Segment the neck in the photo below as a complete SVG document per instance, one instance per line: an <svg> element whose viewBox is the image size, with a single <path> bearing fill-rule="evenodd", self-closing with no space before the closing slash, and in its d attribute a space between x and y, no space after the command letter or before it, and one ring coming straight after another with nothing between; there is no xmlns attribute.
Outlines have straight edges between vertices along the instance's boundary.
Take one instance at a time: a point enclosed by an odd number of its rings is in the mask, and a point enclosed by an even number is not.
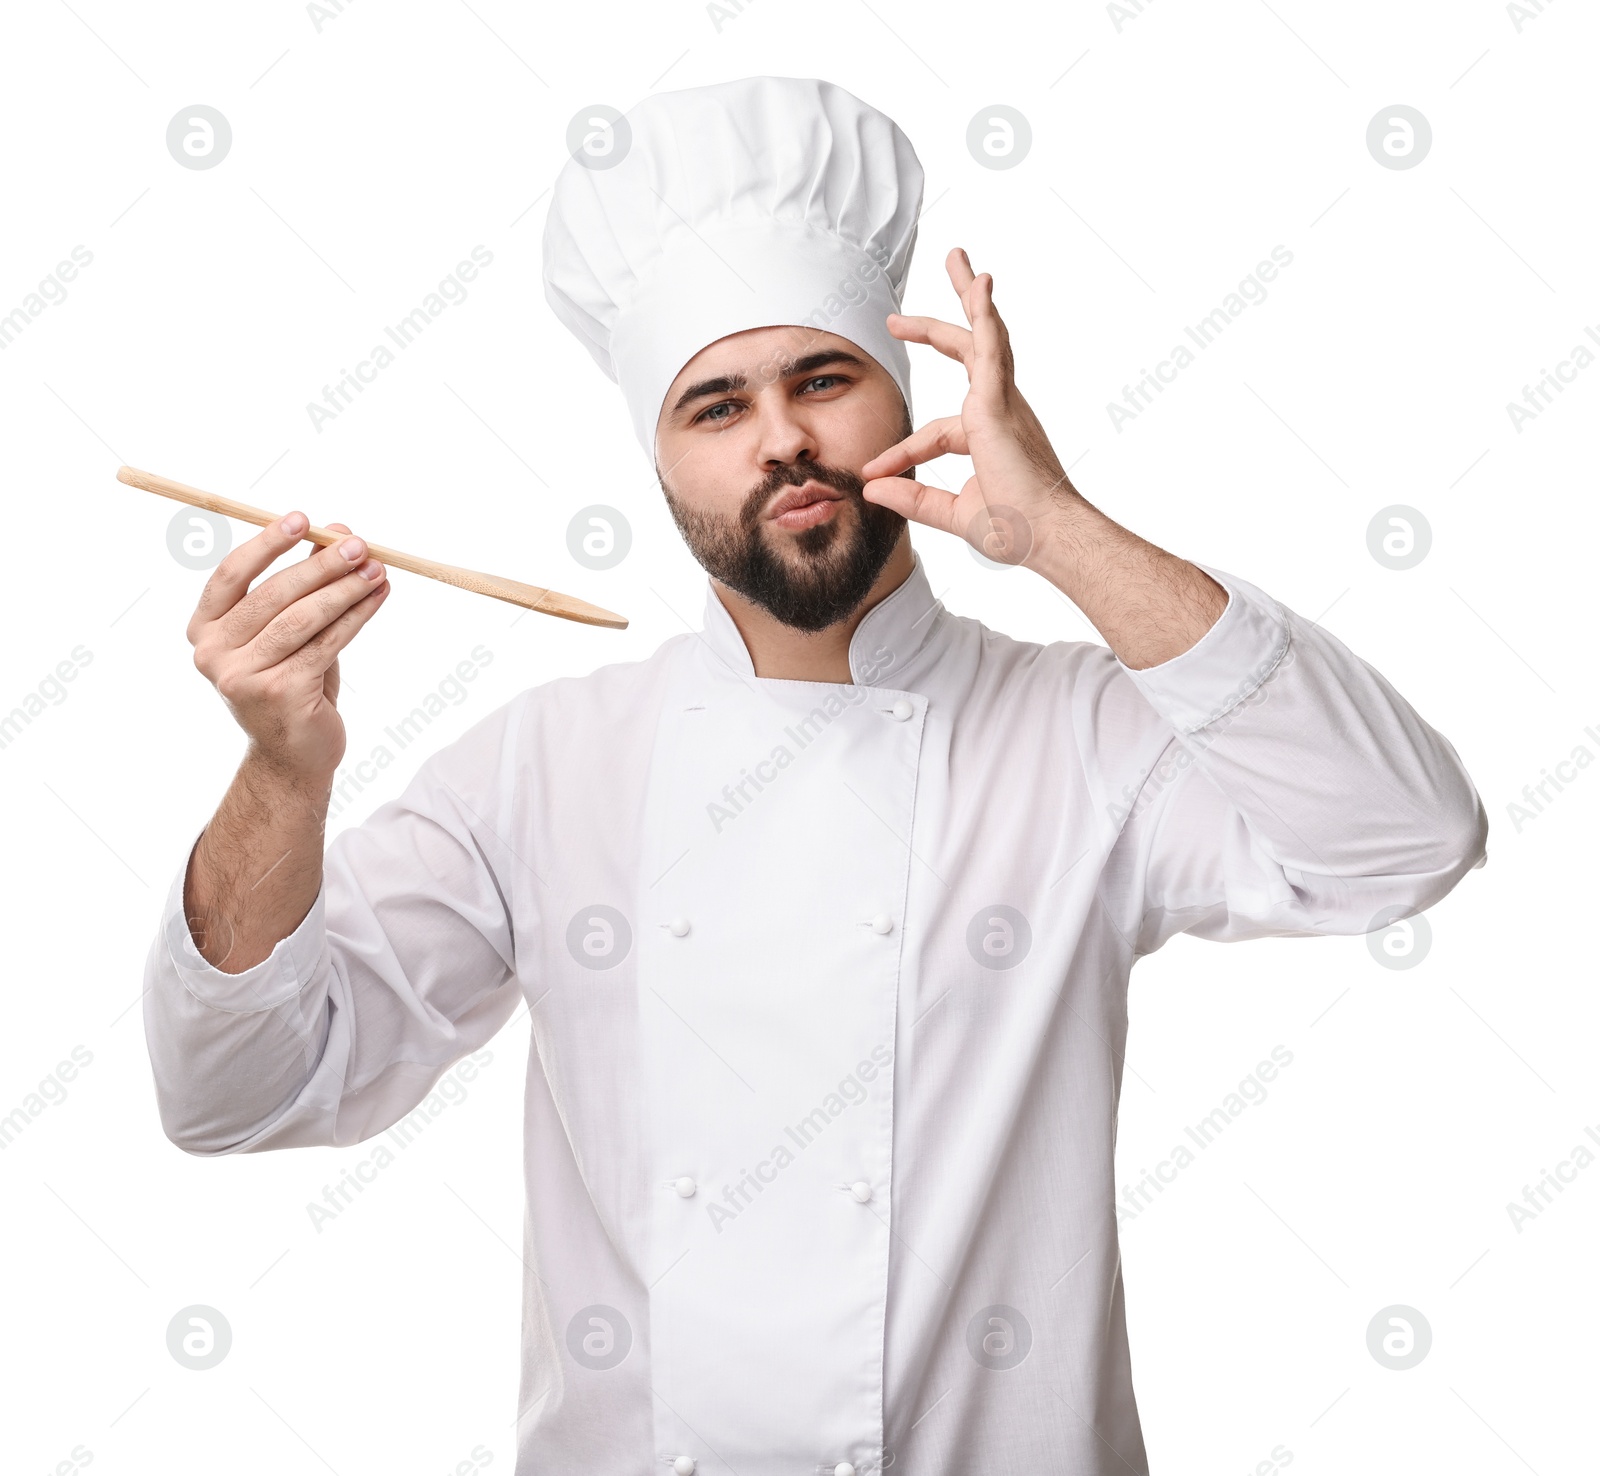
<svg viewBox="0 0 1600 1476"><path fill-rule="evenodd" d="M759 606L713 578L713 587L744 641L757 677L852 685L849 651L854 632L867 612L906 581L914 566L908 529L903 529L885 566L864 598L846 618L818 632L803 631L783 624Z"/></svg>

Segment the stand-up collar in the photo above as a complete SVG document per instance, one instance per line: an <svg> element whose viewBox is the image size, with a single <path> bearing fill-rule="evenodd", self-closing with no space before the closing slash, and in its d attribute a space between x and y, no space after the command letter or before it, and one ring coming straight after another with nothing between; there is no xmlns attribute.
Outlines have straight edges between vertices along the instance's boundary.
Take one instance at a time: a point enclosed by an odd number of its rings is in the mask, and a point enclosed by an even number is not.
<svg viewBox="0 0 1600 1476"><path fill-rule="evenodd" d="M933 596L921 557L913 550L913 569L904 581L866 614L853 634L848 657L855 684L892 687L939 624L945 608ZM741 679L754 678L754 666L741 634L708 576L706 592L703 637L718 662Z"/></svg>

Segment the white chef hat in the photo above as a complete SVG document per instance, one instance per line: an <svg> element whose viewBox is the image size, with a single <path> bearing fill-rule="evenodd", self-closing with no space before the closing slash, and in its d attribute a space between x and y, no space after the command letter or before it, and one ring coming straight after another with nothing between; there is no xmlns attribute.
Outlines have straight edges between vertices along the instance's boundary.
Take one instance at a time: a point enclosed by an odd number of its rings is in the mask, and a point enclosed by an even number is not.
<svg viewBox="0 0 1600 1476"><path fill-rule="evenodd" d="M576 149L558 177L543 236L545 298L622 390L640 443L653 460L656 424L667 390L684 365L710 342L754 327L795 324L820 328L850 340L891 375L911 412L909 359L905 343L889 334L884 317L900 310L900 295L914 248L924 175L910 140L891 119L835 84L815 79L760 76L649 96L611 128L612 153L593 156Z"/></svg>

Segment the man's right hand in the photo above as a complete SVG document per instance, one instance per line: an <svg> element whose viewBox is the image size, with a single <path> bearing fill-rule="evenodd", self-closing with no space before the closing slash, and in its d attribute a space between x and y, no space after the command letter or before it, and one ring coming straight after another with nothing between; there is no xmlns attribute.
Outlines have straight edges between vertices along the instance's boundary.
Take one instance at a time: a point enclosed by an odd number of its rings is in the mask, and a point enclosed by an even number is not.
<svg viewBox="0 0 1600 1476"><path fill-rule="evenodd" d="M229 553L212 573L187 628L196 667L212 682L251 741L252 755L287 776L319 782L330 780L345 752L345 730L336 708L339 681L338 654L383 603L389 587L383 565L368 557L365 542L355 536L317 551L250 588L250 582L302 539L309 520L296 510ZM348 534L349 528L335 522L328 527Z"/></svg>

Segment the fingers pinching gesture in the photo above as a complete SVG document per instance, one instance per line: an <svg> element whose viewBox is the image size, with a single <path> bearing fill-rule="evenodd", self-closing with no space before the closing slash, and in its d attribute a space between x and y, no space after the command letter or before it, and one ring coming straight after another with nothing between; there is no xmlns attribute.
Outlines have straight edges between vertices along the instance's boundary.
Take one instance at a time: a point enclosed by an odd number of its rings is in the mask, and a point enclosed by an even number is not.
<svg viewBox="0 0 1600 1476"><path fill-rule="evenodd" d="M965 365L970 383L959 415L932 420L861 467L865 497L916 522L962 537L982 554L1001 563L1027 563L1042 541L1047 520L1075 494L1036 415L1016 387L1009 334L992 300L992 274L974 275L965 251L954 247L946 258L946 267L970 327L966 328L931 317L890 315L887 326L898 339L926 344ZM945 454L970 456L975 471L956 495L897 475Z"/></svg>

